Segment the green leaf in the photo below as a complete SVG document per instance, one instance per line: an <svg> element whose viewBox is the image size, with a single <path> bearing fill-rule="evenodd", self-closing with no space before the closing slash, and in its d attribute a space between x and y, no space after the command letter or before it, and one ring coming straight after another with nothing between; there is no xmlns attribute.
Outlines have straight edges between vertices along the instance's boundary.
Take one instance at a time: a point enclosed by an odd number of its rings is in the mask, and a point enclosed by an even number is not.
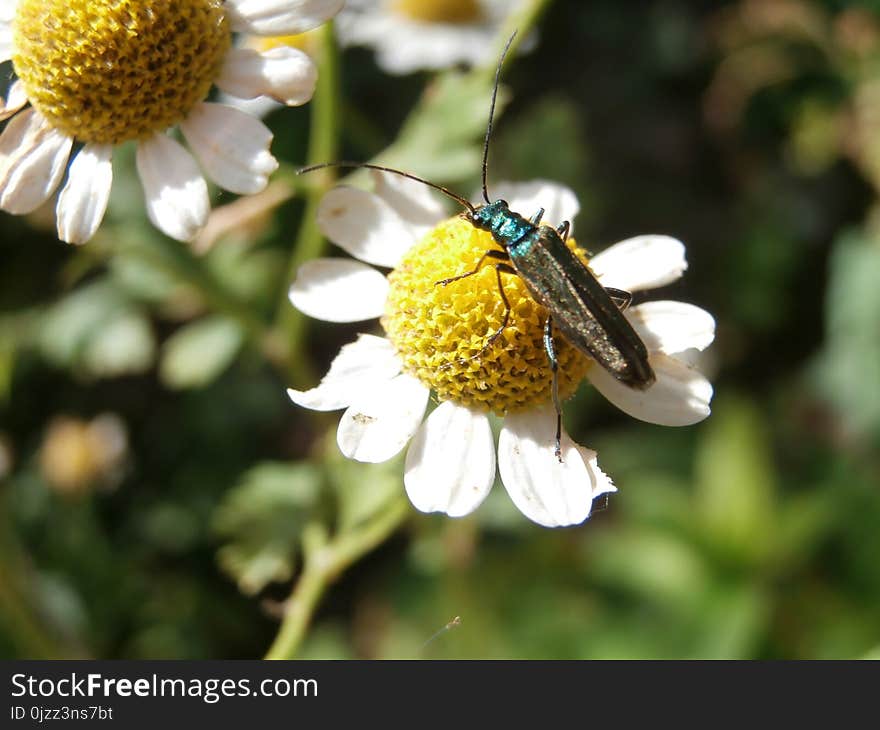
<svg viewBox="0 0 880 730"><path fill-rule="evenodd" d="M830 263L829 285L826 300L826 343L811 372L815 386L837 409L842 419L852 431L858 434L880 430L880 315L880 239L855 231L843 235L834 245Z"/></svg>
<svg viewBox="0 0 880 730"><path fill-rule="evenodd" d="M94 333L87 343L82 354L81 362L88 371L98 376L109 377L131 373L138 373L147 370L153 361L155 353L155 343L150 326L146 319L137 312L122 313L108 322Z"/></svg>
<svg viewBox="0 0 880 730"><path fill-rule="evenodd" d="M537 174L544 178L573 184L583 178L589 167L588 151L583 139L583 126L582 111L571 102L563 97L553 96L538 99L520 116L504 127L504 133L497 137L491 150L493 162L492 169L494 179L529 179ZM579 196L582 212L585 207L593 207L593 203ZM547 144L547 140L553 140L553 144Z"/></svg>
<svg viewBox="0 0 880 730"><path fill-rule="evenodd" d="M396 141L382 153L382 164L418 173L430 179L459 180L469 177L479 170L482 151L482 137L486 127L493 82L486 74L475 72L468 74L450 72L439 76L426 91L421 101L406 121ZM506 103L507 95L503 89L499 89L496 111L496 116Z"/></svg>
<svg viewBox="0 0 880 730"><path fill-rule="evenodd" d="M0 316L0 404L7 400L11 392L15 364L18 347L17 338L13 335L11 326L7 327L7 322Z"/></svg>
<svg viewBox="0 0 880 730"><path fill-rule="evenodd" d="M63 367L84 369L89 374L101 377L108 377L142 372L150 366L153 360L155 348L154 338L148 322L140 310L118 289L108 281L102 280L76 290L60 300L47 311L40 324L37 335L38 344L45 357L52 362Z"/></svg>
<svg viewBox="0 0 880 730"><path fill-rule="evenodd" d="M278 252L270 249L253 249L243 245L216 245L203 260L208 268L212 271L217 281L227 290L243 301L266 303L274 301L279 272L283 271L284 263Z"/></svg>
<svg viewBox="0 0 880 730"><path fill-rule="evenodd" d="M711 577L709 567L697 547L680 538L661 530L640 527L619 530L612 534L597 535L595 542L590 543L590 570L601 582L632 592L642 600L656 602L682 610L692 603L694 595L702 590Z"/></svg>
<svg viewBox="0 0 880 730"><path fill-rule="evenodd" d="M312 514L319 492L319 472L309 465L266 462L255 467L246 473L241 483L230 491L214 513L213 529L227 543L218 550L218 560L222 568L237 581L240 590L247 594L254 594L273 581L285 581L291 578L301 530Z"/></svg>
<svg viewBox="0 0 880 730"><path fill-rule="evenodd" d="M830 492L816 490L814 493L790 496L780 505L778 514L776 560L780 570L791 570L798 566L806 564L813 558L822 541L841 521L839 510L835 510L835 502L838 496Z"/></svg>
<svg viewBox="0 0 880 730"><path fill-rule="evenodd" d="M767 629L770 616L770 603L767 595L758 587L746 584L720 585L707 592L701 605L694 606L698 611L693 628L698 640L695 656L703 658L732 660L753 658Z"/></svg>
<svg viewBox="0 0 880 730"><path fill-rule="evenodd" d="M819 175L829 168L841 154L842 131L845 123L843 115L838 108L819 98L808 97L800 103L793 121L787 152L797 170L806 175Z"/></svg>
<svg viewBox="0 0 880 730"><path fill-rule="evenodd" d="M125 249L110 260L109 264L114 280L121 289L140 300L162 304L172 298L179 285L167 272L150 261L135 257L131 253L130 249Z"/></svg>
<svg viewBox="0 0 880 730"><path fill-rule="evenodd" d="M775 499L777 488L768 432L761 412L754 403L742 397L728 395L715 401L712 418L707 423L696 457L696 506L701 518L701 525L705 539L729 559L751 563L765 559L773 546L777 527L774 523L776 516Z"/></svg>
<svg viewBox="0 0 880 730"><path fill-rule="evenodd" d="M168 387L180 389L201 387L211 382L221 374L231 363L240 349L244 339L242 331L235 322L219 316L209 316L184 326L168 339L164 346L160 366L160 377Z"/></svg>
<svg viewBox="0 0 880 730"><path fill-rule="evenodd" d="M248 595L254 595L272 581L283 582L292 578L294 547L277 541L259 542L244 540L221 547L218 552L218 560L224 571L236 580L239 590Z"/></svg>
<svg viewBox="0 0 880 730"><path fill-rule="evenodd" d="M327 474L338 500L337 526L340 532L349 529L367 520L383 508L389 500L403 490L402 476L403 470L401 457L379 464L369 464L357 462L343 458L335 444L335 431L328 440L328 449Z"/></svg>

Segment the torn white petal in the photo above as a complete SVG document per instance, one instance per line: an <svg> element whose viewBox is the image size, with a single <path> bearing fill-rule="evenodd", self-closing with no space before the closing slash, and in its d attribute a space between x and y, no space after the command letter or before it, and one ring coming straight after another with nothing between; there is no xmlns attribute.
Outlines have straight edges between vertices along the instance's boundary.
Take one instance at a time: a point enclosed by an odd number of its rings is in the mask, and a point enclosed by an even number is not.
<svg viewBox="0 0 880 730"><path fill-rule="evenodd" d="M196 105L185 120L180 125L186 139L208 176L222 188L238 194L252 194L263 190L268 182L268 176L277 169L278 163L269 151L273 134L262 122L248 114L232 107L214 103L201 102Z"/></svg>
<svg viewBox="0 0 880 730"><path fill-rule="evenodd" d="M404 373L361 394L343 414L337 430L337 441L341 451L347 457L358 461L376 463L387 461L401 451L416 431L423 417L429 393L428 389L415 378Z"/></svg>
<svg viewBox="0 0 880 730"><path fill-rule="evenodd" d="M673 357L658 352L650 354L649 361L656 376L656 382L645 390L630 388L616 380L603 368L591 367L587 376L593 385L612 403L626 413L643 421L666 426L688 426L703 420L710 414L710 402L714 391L708 380L696 370Z"/></svg>
<svg viewBox="0 0 880 730"><path fill-rule="evenodd" d="M88 144L77 153L70 166L67 181L59 196L56 207L57 230L59 239L66 242L77 244L84 243L92 237L103 219L108 203L112 182L112 156L113 146L109 144Z"/></svg>
<svg viewBox="0 0 880 730"><path fill-rule="evenodd" d="M261 96L267 96L289 106L302 105L313 97L317 79L317 70L313 61L304 53L298 49L287 46L279 46L261 53L248 48L233 48L228 52L216 84L221 89L231 95L243 99L254 99Z"/></svg>
<svg viewBox="0 0 880 730"><path fill-rule="evenodd" d="M538 409L506 416L499 439L498 452L499 472L505 488L516 506L526 517L543 526L554 527L579 524L589 516L595 490L609 491L604 474L594 472L591 467L592 461L583 457L594 452L583 453L564 431L561 438L561 463L555 452L556 414L551 407L545 406Z"/></svg>
<svg viewBox="0 0 880 730"><path fill-rule="evenodd" d="M137 169L144 188L147 212L152 223L168 236L183 241L192 240L205 223L210 208L206 181L202 176L194 159L178 142L162 134L155 134L153 137L138 144L136 154Z"/></svg>
<svg viewBox="0 0 880 730"><path fill-rule="evenodd" d="M656 288L676 281L687 268L684 245L676 239L662 235L644 235L628 239L611 246L590 259L589 266L604 286L634 291Z"/></svg>
<svg viewBox="0 0 880 730"><path fill-rule="evenodd" d="M495 478L495 452L491 427L487 415L447 401L436 408L418 430L407 452L404 477L405 488L413 505L422 512L443 512L452 517L468 515L479 506L489 493Z"/></svg>
<svg viewBox="0 0 880 730"><path fill-rule="evenodd" d="M384 338L362 333L355 342L343 346L331 365L329 370L317 387L307 391L288 389L287 393L293 402L303 407L320 411L329 411L347 407L360 395L395 377L401 370L401 364L388 340Z"/></svg>
<svg viewBox="0 0 880 730"><path fill-rule="evenodd" d="M342 258L324 258L307 262L300 267L295 280L289 290L290 301L297 309L314 318L332 322L354 322L377 318L383 313L388 289L387 279L378 271L360 262Z"/></svg>
<svg viewBox="0 0 880 730"><path fill-rule="evenodd" d="M609 476L602 471L598 464L598 453L581 445L575 444L578 451L587 467L590 474L592 496L594 500L603 494L617 492L617 488Z"/></svg>
<svg viewBox="0 0 880 730"><path fill-rule="evenodd" d="M14 117L0 135L0 208L14 214L30 213L46 201L55 190L63 176L73 140L51 126L47 120L33 109L27 109Z"/></svg>

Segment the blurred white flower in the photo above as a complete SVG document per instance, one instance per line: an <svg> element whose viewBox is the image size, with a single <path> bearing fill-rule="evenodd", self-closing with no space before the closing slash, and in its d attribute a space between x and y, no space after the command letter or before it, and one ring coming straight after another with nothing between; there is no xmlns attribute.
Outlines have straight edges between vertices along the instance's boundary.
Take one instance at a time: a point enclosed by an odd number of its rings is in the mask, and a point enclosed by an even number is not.
<svg viewBox="0 0 880 730"><path fill-rule="evenodd" d="M521 5L521 0L350 0L335 22L342 45L365 45L375 48L378 65L390 74L404 74L423 69L436 70L459 64L482 65L495 61L497 33L506 18Z"/></svg>

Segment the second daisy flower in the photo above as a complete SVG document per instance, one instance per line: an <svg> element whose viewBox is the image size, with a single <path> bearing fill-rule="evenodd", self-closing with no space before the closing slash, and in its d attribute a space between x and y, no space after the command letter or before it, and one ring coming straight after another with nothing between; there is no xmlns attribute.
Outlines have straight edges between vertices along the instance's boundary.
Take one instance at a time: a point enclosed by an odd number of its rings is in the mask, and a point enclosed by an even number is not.
<svg viewBox="0 0 880 730"><path fill-rule="evenodd" d="M243 99L270 96L288 105L303 104L312 97L317 76L313 62L299 50L285 47L261 53L232 46L232 32L260 35L298 34L321 24L339 11L345 0L184 0L175 3L138 0L0 0L0 61L11 60L17 78L0 104L0 118L12 117L0 137L0 209L22 215L44 204L61 183L75 143L83 146L75 152L56 206L58 237L79 244L93 236L105 213L112 181L111 157L115 146L131 140L137 143L137 168L144 188L149 219L164 233L179 240L192 240L206 221L209 210L208 188L199 166L220 187L240 195L261 191L278 164L268 150L273 134L259 121L237 109L205 101L213 85ZM166 132L178 124L195 158Z"/></svg>

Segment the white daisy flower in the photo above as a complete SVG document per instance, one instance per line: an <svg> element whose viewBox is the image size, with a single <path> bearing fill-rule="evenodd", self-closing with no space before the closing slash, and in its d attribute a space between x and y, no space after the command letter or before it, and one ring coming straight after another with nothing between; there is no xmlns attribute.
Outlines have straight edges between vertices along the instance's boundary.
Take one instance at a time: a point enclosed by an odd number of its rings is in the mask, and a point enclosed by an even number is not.
<svg viewBox="0 0 880 730"><path fill-rule="evenodd" d="M56 205L58 236L65 241L82 244L94 234L105 213L112 181L111 157L114 147L130 140L137 143L136 161L151 221L169 237L190 241L205 223L209 210L208 187L199 167L220 187L240 195L261 191L278 164L268 150L273 135L264 124L236 108L205 101L212 86L242 98L269 96L289 105L303 104L312 97L317 76L313 62L299 50L287 47L261 52L232 46L232 33L272 35L300 33L323 23L340 9L345 0L183 0L174 3L145 0L0 0L0 61L11 60L16 75L0 114L11 119L0 136L0 208L15 215L33 211L48 199L68 173ZM178 124L193 155L165 133ZM67 167L75 143L80 147Z"/></svg>
<svg viewBox="0 0 880 730"><path fill-rule="evenodd" d="M429 190L418 183L389 174L374 173L375 192L342 186L334 189L322 200L317 219L326 236L360 261L329 257L304 264L290 290L291 303L309 316L333 322L355 322L380 317L387 337L364 334L342 349L318 387L305 391L287 391L297 405L321 411L345 409L337 430L339 448L348 458L375 463L390 459L407 447L404 482L408 496L417 509L457 517L471 513L485 499L495 479L496 453L488 413L504 417L496 451L501 480L515 505L530 519L546 527L579 524L589 516L593 498L616 487L598 467L596 453L575 443L563 432L561 462L555 455L556 414L551 404L551 373L542 341L545 310L532 299L519 276L503 276L503 287L511 309L508 326L488 350L480 352L488 337L501 326L504 310L493 265L485 265L477 274L439 287L436 282L473 269L488 248L499 248L490 235L458 216L449 220ZM625 314L647 346L656 382L644 392L627 388L560 337L556 339L560 398L570 397L584 376L609 400L629 414L652 423L676 426L693 424L707 417L713 388L701 374L676 357L676 353L708 347L714 337L714 319L703 309L677 301L654 301L630 307ZM673 238L656 235L635 237L612 246L588 261L603 285L634 291L665 285L679 278L686 268L684 246ZM493 186L493 194L509 201L511 209L527 215L544 206L546 223L573 219L579 207L572 191L553 183L538 181L526 184ZM440 405L424 418L431 391ZM372 266L394 268L387 278Z"/></svg>
<svg viewBox="0 0 880 730"><path fill-rule="evenodd" d="M337 33L342 45L367 45L375 48L378 65L390 74L404 74L423 69L443 69L459 63L482 65L494 60L497 33L504 20L521 4L520 0L350 0L337 20Z"/></svg>

